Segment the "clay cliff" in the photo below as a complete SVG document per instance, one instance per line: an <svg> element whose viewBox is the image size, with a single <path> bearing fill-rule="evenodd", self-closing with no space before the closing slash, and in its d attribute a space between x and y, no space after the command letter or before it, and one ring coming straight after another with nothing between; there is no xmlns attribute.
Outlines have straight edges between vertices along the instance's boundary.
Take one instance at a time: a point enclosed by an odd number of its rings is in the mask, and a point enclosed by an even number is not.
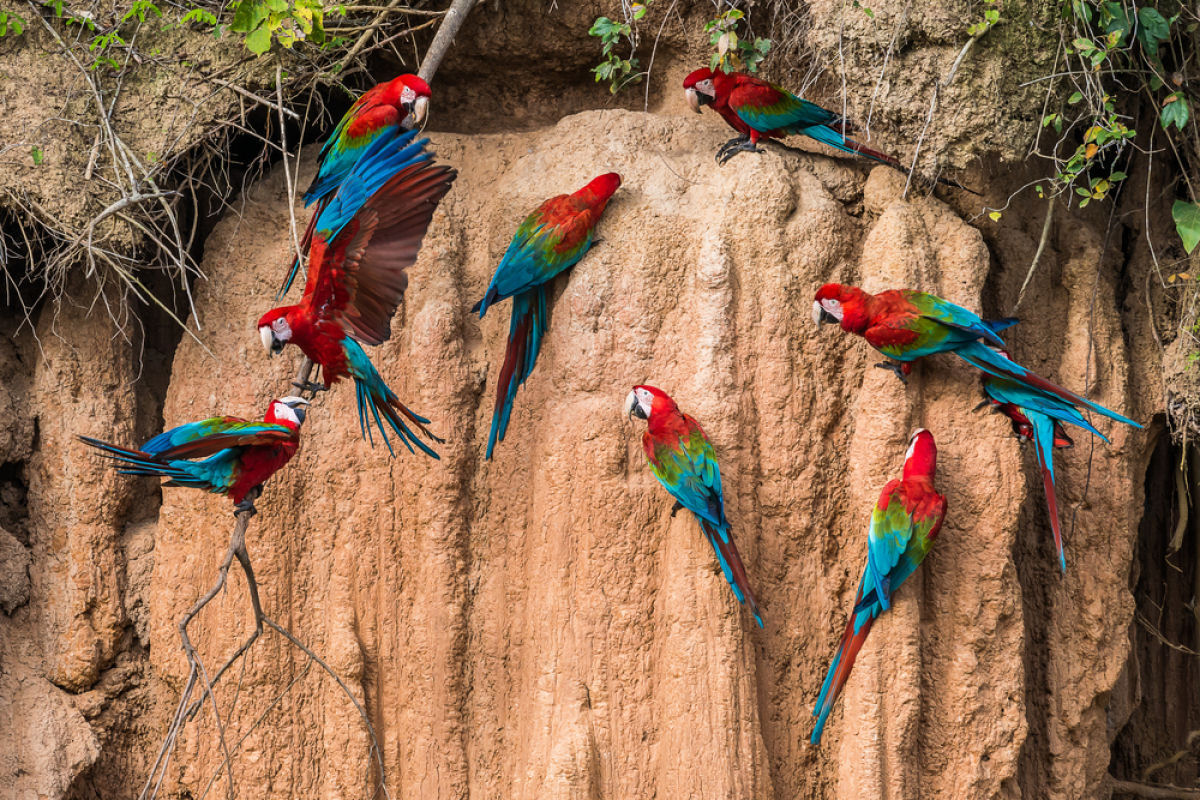
<svg viewBox="0 0 1200 800"><path fill-rule="evenodd" d="M1111 444L1084 439L1057 461L1069 571L1059 574L1034 461L1000 416L977 412L979 378L950 356L927 359L902 386L861 340L811 324L812 293L825 281L926 289L992 317L1011 312L1041 236L1044 209L1032 205L985 217L1029 177L1000 144L960 177L984 196L949 189L905 191L903 174L819 152L746 154L720 169L711 156L727 132L710 113L697 118L664 89L650 110L586 110L547 122L543 108L508 130L464 134L466 111L449 109L428 135L460 177L433 219L390 341L371 354L388 383L446 439L439 462L361 441L350 387L341 384L313 402L298 456L267 487L247 535L265 609L338 672L373 721L391 798L1096 798L1178 747L1140 735L1170 706L1183 733L1196 714L1181 661L1139 632L1137 590L1171 525L1172 447L1163 433L1160 334L1143 300L1153 279L1145 238L1169 232L1170 216L1122 209L1115 235L1106 210L1061 210L1008 340L1021 362L1147 424L1143 432L1102 422ZM295 354L269 360L254 332L290 251L288 182L277 166L222 217L204 243L203 275L193 286L199 343L153 312L123 326L78 295L3 322L0 455L0 772L12 797L135 797L141 789L187 675L175 623L213 581L234 520L227 500L122 477L72 439L78 433L132 444L166 427L221 412L253 417L289 388ZM366 727L336 682L269 630L216 692L238 797L379 797L379 776ZM504 306L481 320L470 314L519 220L543 199L611 169L625 178L601 225L601 244L553 287L550 330L493 461L482 459L508 320ZM930 428L939 443L938 489L950 499L946 524L931 556L874 629L819 748L808 744L813 704L863 568L867 519L881 487L898 473L913 428ZM620 412L628 388L643 381L663 388L704 425L720 456L728 514L767 622L761 631L735 602L706 542L645 469L638 428ZM180 799L226 790L216 721L207 709L183 730L160 795ZM191 629L205 663L220 664L254 626L242 576L234 569L227 588ZM468 110L478 91L467 59L446 80ZM900 125L919 123L925 107L891 112ZM315 148L305 147L298 184L312 176ZM1147 192L1145 173L1131 173L1129 198ZM971 130L948 123L943 152ZM662 85L677 85L683 61L667 66ZM1007 78L983 60L993 86Z"/></svg>

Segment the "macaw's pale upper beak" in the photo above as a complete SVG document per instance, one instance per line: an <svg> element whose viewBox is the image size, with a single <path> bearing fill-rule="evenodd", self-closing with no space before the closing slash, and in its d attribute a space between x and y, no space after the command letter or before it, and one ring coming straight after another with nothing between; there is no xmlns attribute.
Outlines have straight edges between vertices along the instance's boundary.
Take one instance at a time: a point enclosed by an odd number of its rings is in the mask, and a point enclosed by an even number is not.
<svg viewBox="0 0 1200 800"><path fill-rule="evenodd" d="M410 107L409 117L405 121L410 129L419 127L423 124L428 114L429 98L421 96L417 98Z"/></svg>
<svg viewBox="0 0 1200 800"><path fill-rule="evenodd" d="M695 113L701 113L701 109L702 101L698 92L693 88L687 88L685 91L686 99L689 106Z"/></svg>
<svg viewBox="0 0 1200 800"><path fill-rule="evenodd" d="M281 399L282 402L291 408L296 415L300 423L304 423L306 416L306 407L310 405L310 401L306 399L296 396L289 396Z"/></svg>
<svg viewBox="0 0 1200 800"><path fill-rule="evenodd" d="M626 397L624 405L624 410L627 416L631 418L635 416L640 419L648 419L638 400L634 391L631 391Z"/></svg>
<svg viewBox="0 0 1200 800"><path fill-rule="evenodd" d="M274 337L270 327L265 325L259 328L260 337L264 347L268 352L269 356L275 353L274 346Z"/></svg>
<svg viewBox="0 0 1200 800"><path fill-rule="evenodd" d="M819 302L814 301L812 315L815 324L820 327L822 323L839 323L838 319L823 308Z"/></svg>

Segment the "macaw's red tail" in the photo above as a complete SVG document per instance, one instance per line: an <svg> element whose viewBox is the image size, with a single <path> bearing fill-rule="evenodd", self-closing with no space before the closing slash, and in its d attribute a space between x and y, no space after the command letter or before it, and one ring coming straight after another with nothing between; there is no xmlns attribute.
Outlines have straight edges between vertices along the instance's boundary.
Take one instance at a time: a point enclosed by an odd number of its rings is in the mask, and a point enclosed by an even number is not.
<svg viewBox="0 0 1200 800"><path fill-rule="evenodd" d="M819 744L827 719L850 674L857 656L865 641L873 624L874 618L867 614L858 631L854 630L859 613L852 611L838 649L828 671L823 685L814 707L813 714L817 719L810 740L814 744ZM854 603L857 608L861 595L861 587Z"/></svg>
<svg viewBox="0 0 1200 800"><path fill-rule="evenodd" d="M514 296L510 324L510 331L504 360L497 383L497 392L485 458L490 459L497 441L503 441L509 421L517 389L526 380L533 370L548 323L544 286L538 286Z"/></svg>
<svg viewBox="0 0 1200 800"><path fill-rule="evenodd" d="M317 202L312 212L304 232L300 240L300 253L308 253L315 230L317 220L321 212L329 202L328 197ZM289 271L275 297L276 302L280 301L288 292L300 270L302 261L300 257L296 257L293 261Z"/></svg>
<svg viewBox="0 0 1200 800"><path fill-rule="evenodd" d="M1027 415L1032 423L1035 452L1042 475L1049 515L1057 553L1062 571L1066 571L1065 555L1061 531L1059 514L1057 505L1053 467L1053 449L1056 442L1055 429L1058 427L1053 419L1039 412L1027 411Z"/></svg>
<svg viewBox="0 0 1200 800"><path fill-rule="evenodd" d="M747 604L760 628L765 626L744 566L732 537L731 531L728 526L718 529L705 520L698 518L700 526L716 552L724 574L738 600Z"/></svg>

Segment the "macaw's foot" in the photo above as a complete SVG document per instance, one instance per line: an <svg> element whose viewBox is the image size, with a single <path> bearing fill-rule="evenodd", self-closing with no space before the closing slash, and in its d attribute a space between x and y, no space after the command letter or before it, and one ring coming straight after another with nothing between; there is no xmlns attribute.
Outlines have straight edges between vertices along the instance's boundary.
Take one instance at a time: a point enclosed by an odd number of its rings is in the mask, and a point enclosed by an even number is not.
<svg viewBox="0 0 1200 800"><path fill-rule="evenodd" d="M303 392L304 391L312 392L314 394L324 391L327 391L329 387L323 384L309 380L304 382L296 381L292 381L292 386Z"/></svg>
<svg viewBox="0 0 1200 800"><path fill-rule="evenodd" d="M679 501L676 501L672 509L671 513L671 517L674 518L679 511L685 508Z"/></svg>
<svg viewBox="0 0 1200 800"><path fill-rule="evenodd" d="M718 163L723 163L722 159L728 154L731 149L740 146L749 141L749 135L742 135L733 138L725 142L718 150L715 157Z"/></svg>
<svg viewBox="0 0 1200 800"><path fill-rule="evenodd" d="M884 361L874 365L875 367L892 371L903 384L907 385L908 380L908 376L911 371L911 364L889 361Z"/></svg>
<svg viewBox="0 0 1200 800"><path fill-rule="evenodd" d="M763 150L747 138L734 146L727 149L723 148L716 158L719 165L723 165L729 161L732 157L741 152L763 152Z"/></svg>
<svg viewBox="0 0 1200 800"><path fill-rule="evenodd" d="M246 497L240 502L235 505L235 516L247 512L252 516L258 513L254 504L254 499L250 497Z"/></svg>

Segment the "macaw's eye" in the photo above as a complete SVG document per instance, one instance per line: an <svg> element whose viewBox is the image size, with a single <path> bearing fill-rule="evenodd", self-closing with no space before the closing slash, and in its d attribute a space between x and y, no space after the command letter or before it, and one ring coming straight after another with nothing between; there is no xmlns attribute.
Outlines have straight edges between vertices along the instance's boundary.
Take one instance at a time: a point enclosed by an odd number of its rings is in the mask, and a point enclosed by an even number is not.
<svg viewBox="0 0 1200 800"><path fill-rule="evenodd" d="M277 331L281 331L287 328L287 322L285 318L281 317L272 322L272 328Z"/></svg>
<svg viewBox="0 0 1200 800"><path fill-rule="evenodd" d="M412 103L416 96L415 91L410 87L405 86L401 93L401 98L402 102Z"/></svg>

